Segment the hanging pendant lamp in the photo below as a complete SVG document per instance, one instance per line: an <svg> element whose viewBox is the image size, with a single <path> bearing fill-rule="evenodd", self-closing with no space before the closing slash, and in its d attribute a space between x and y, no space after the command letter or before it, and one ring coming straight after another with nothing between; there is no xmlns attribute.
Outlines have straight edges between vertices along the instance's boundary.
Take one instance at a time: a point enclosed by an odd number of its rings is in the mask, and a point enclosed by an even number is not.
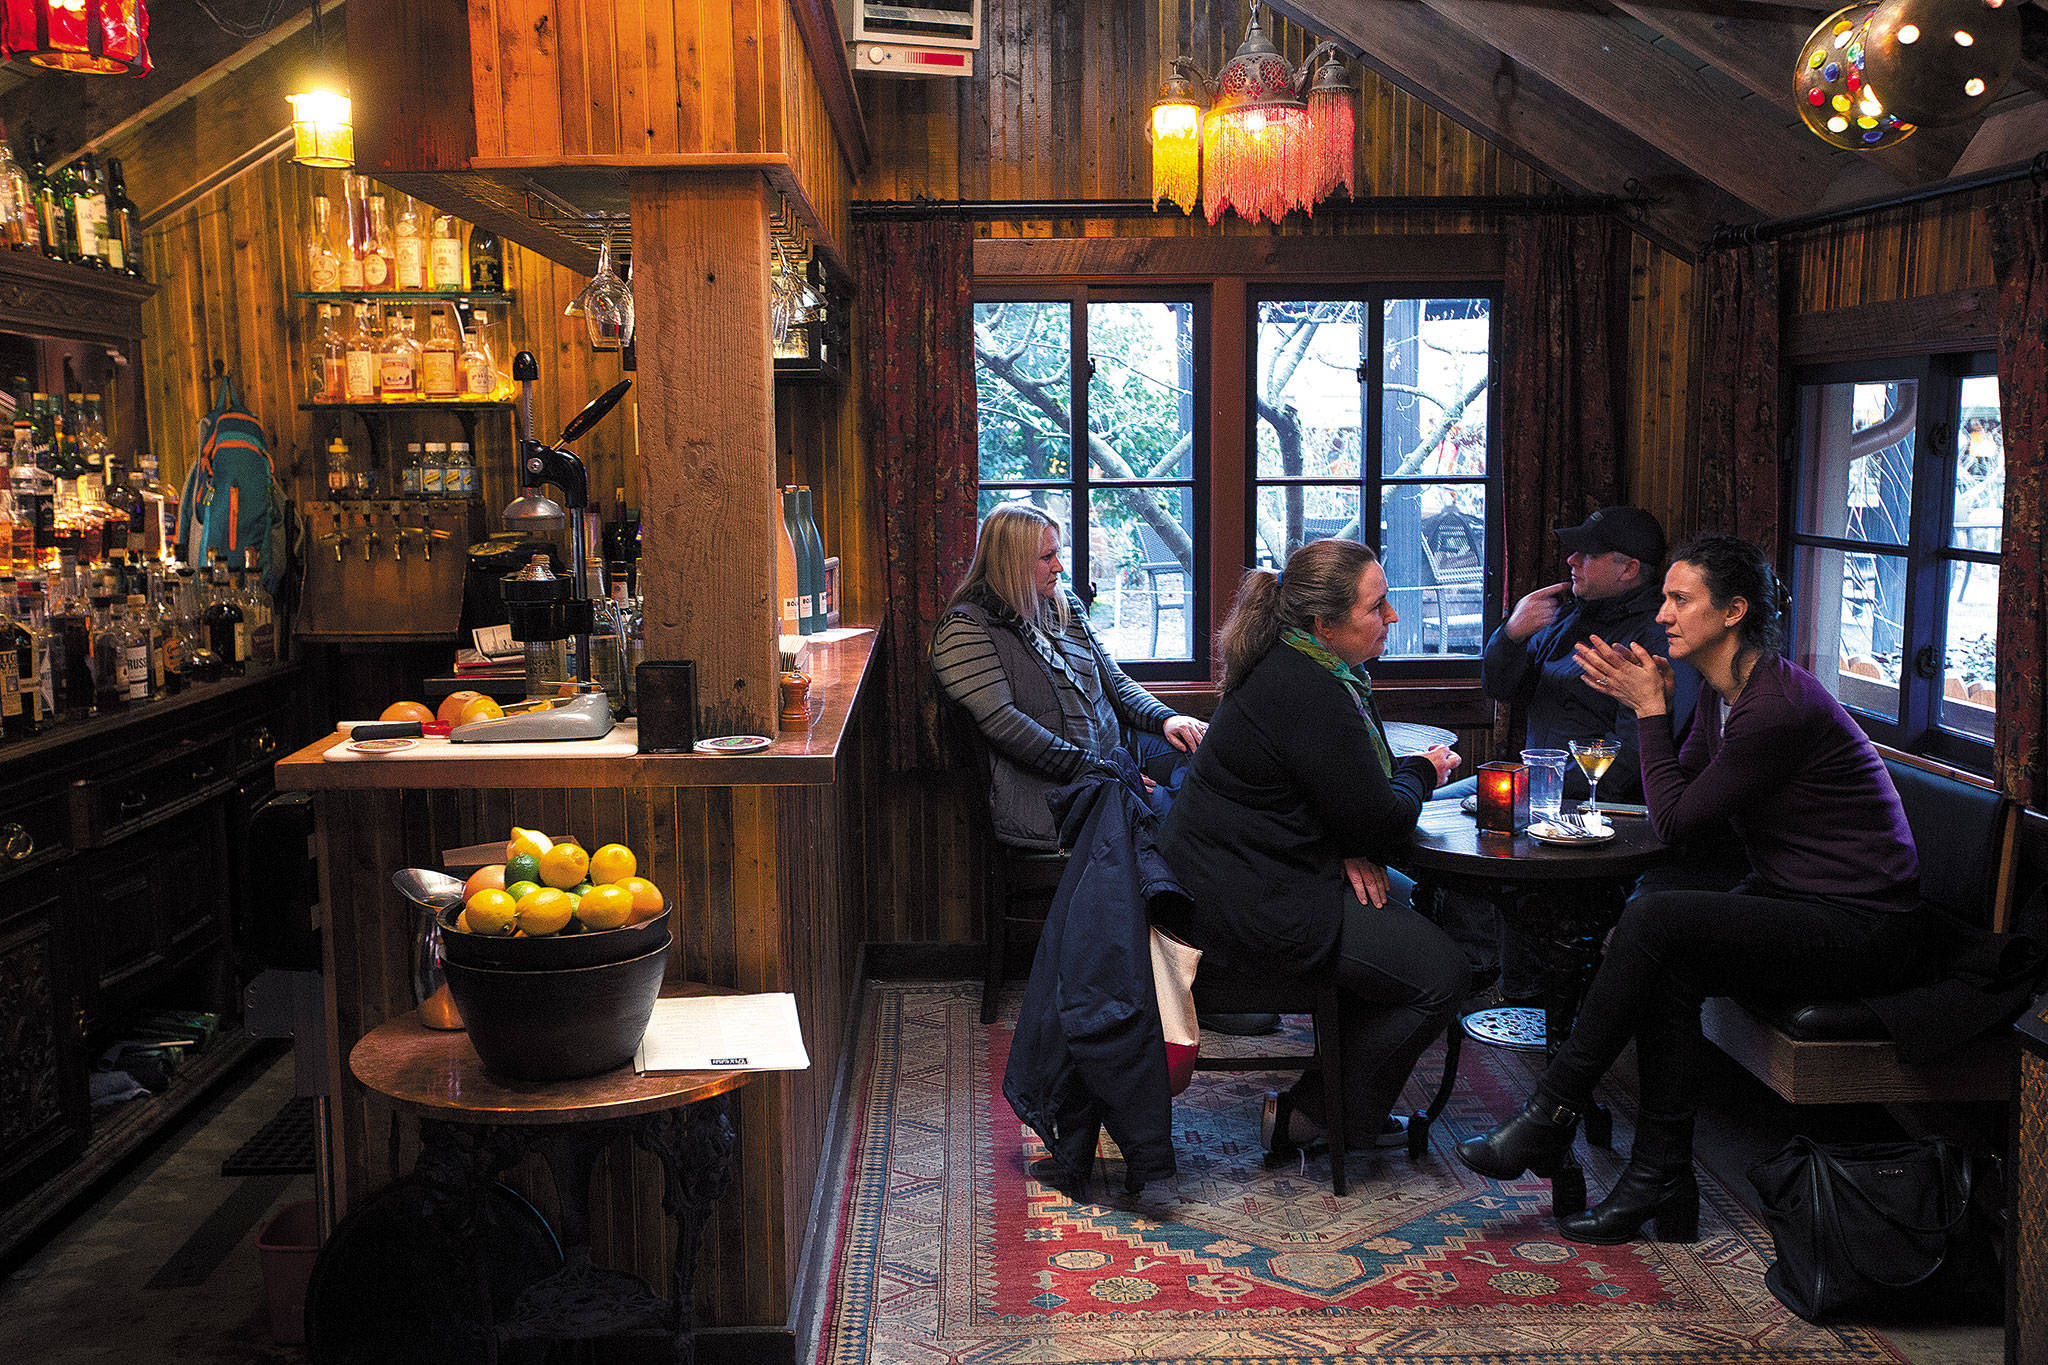
<svg viewBox="0 0 2048 1365"><path fill-rule="evenodd" d="M316 53L310 87L288 95L294 139L293 162L311 167L326 169L348 169L354 166L352 111L345 76L336 74L327 55L318 0L313 0L312 17L316 40Z"/></svg>
<svg viewBox="0 0 2048 1365"><path fill-rule="evenodd" d="M0 56L21 57L46 68L81 73L142 76L152 68L147 49L148 16L144 0L0 0Z"/></svg>
<svg viewBox="0 0 2048 1365"><path fill-rule="evenodd" d="M1154 204L1167 198L1191 212L1196 199L1191 149L1199 145L1200 201L1209 223L1217 223L1227 209L1249 219L1279 221L1293 208L1309 211L1339 185L1353 185L1355 99L1335 43L1321 42L1296 69L1273 47L1260 22L1258 0L1252 0L1246 37L1217 77L1209 81L1187 56L1176 57L1161 96L1154 102L1148 131L1153 151Z"/></svg>

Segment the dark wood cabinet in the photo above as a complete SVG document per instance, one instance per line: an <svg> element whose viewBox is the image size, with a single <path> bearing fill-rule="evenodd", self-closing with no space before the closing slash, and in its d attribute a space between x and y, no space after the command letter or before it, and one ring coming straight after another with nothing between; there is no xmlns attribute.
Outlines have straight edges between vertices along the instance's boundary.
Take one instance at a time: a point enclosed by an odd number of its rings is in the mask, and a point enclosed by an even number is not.
<svg viewBox="0 0 2048 1365"><path fill-rule="evenodd" d="M87 1139L89 1119L77 1013L65 980L62 930L65 895L56 873L49 870L7 880L0 898L9 909L0 914L0 1203L12 1196L77 1155Z"/></svg>

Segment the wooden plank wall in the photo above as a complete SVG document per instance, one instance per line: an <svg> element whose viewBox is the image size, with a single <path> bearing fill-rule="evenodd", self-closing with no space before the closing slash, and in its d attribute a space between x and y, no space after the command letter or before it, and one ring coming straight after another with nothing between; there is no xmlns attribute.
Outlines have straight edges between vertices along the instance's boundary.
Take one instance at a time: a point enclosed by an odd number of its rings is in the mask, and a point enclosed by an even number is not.
<svg viewBox="0 0 2048 1365"><path fill-rule="evenodd" d="M296 166L280 153L182 208L143 233L143 269L158 291L145 307L145 361L151 446L159 456L165 482L181 481L197 451L199 426L208 406L204 376L217 358L236 376L245 401L266 426L281 484L296 501L324 495L325 444L338 431L361 462L370 449L358 419L343 413L299 411L309 385L317 328L316 306L288 299L289 292L304 288L304 250L315 187L340 205L339 176ZM510 325L495 328L497 362L509 375L512 348L532 349L541 363L534 422L542 439L552 439L583 404L623 376L618 355L592 352L578 320L561 317L563 308L585 282L582 277L512 243L504 244L508 287L514 297ZM630 400L580 443L594 497L609 507L613 489L637 487L634 408ZM487 416L479 420L476 441L486 525L497 530L496 514L514 494L513 420ZM381 417L400 453L408 440L461 440L461 423L448 414L398 410Z"/></svg>
<svg viewBox="0 0 2048 1365"><path fill-rule="evenodd" d="M1994 286L1984 206L2006 191L1991 190L1911 205L1811 231L1786 240L1781 258L1788 312L1813 313L1871 303L1887 302L1978 287Z"/></svg>
<svg viewBox="0 0 2048 1365"><path fill-rule="evenodd" d="M477 164L558 163L630 156L783 152L782 96L785 36L782 0L739 0L708 6L680 0L473 0L469 7L471 69L476 108Z"/></svg>
<svg viewBox="0 0 2048 1365"><path fill-rule="evenodd" d="M810 51L796 36L793 27L785 27L789 37L781 44L782 74L780 88L786 122L785 143L791 177L818 216L820 232L841 263L849 261L851 249L850 203L853 179L833 126ZM795 20L786 18L786 25L793 26Z"/></svg>

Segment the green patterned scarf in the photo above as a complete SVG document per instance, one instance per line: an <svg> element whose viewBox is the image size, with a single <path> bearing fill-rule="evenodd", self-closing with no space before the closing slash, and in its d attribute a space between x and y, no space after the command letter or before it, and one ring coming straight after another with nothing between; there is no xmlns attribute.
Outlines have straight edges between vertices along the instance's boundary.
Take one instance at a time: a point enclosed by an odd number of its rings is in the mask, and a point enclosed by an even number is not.
<svg viewBox="0 0 2048 1365"><path fill-rule="evenodd" d="M1393 757L1371 699L1372 685L1369 676L1343 661L1311 634L1298 628L1289 627L1282 632L1282 642L1301 653L1334 675L1345 687L1353 699L1370 738L1383 773L1391 779L1393 772Z"/></svg>

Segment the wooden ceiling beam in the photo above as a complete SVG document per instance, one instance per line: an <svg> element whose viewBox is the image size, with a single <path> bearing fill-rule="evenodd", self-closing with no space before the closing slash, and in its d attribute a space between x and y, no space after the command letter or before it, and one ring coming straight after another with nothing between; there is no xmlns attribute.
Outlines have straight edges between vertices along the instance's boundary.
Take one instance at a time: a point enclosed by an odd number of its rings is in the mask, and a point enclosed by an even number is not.
<svg viewBox="0 0 2048 1365"><path fill-rule="evenodd" d="M1702 13L1683 0L1612 0L1618 9L1644 23L1787 112L1794 114L1792 90L1794 67L1815 22L1808 20L1794 22L1748 15ZM1881 166L1907 186L1945 178L1969 140L1968 133L1951 128L1921 128L1903 142L1882 151L1855 155Z"/></svg>
<svg viewBox="0 0 2048 1365"><path fill-rule="evenodd" d="M1729 100L1694 68L1661 49L1615 18L1566 4L1539 5L1498 0L1419 0L1473 37L1506 53L1603 117L1627 129L1768 217L1789 216L1810 208L1838 172L1828 148L1790 120L1790 109L1769 101ZM1377 5L1382 22L1402 4Z"/></svg>
<svg viewBox="0 0 2048 1365"><path fill-rule="evenodd" d="M2001 169L2026 162L2048 147L2048 100L2037 100L1984 119L1953 168L1953 175L1960 176Z"/></svg>
<svg viewBox="0 0 2048 1365"><path fill-rule="evenodd" d="M1283 0L1272 7L1356 52L1365 66L1571 190L1589 194L1626 195L1639 192L1653 197L1639 230L1678 254L1694 258L1704 247L1714 222L1755 217L1733 199L1626 130L1601 117L1423 5L1372 0L1317 0L1313 17Z"/></svg>

